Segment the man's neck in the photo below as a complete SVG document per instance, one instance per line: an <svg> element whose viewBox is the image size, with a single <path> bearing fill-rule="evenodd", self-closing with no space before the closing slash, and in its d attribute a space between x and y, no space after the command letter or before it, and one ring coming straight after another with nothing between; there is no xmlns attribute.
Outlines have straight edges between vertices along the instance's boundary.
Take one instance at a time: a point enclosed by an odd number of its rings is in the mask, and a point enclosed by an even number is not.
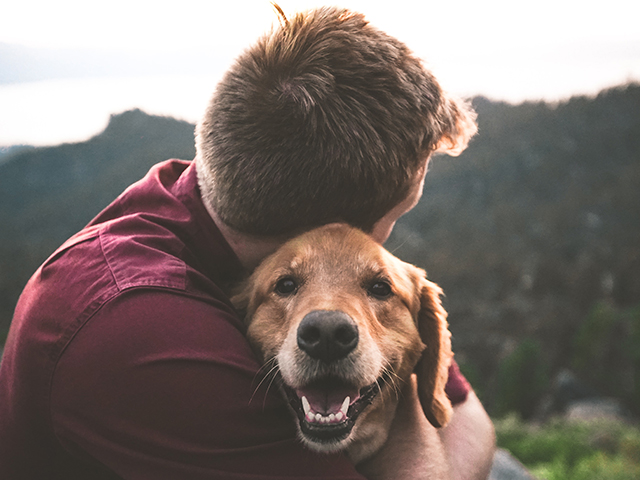
<svg viewBox="0 0 640 480"><path fill-rule="evenodd" d="M276 237L261 237L244 234L239 232L225 224L220 218L213 208L212 209L205 200L204 204L207 211L223 236L235 253L243 266L248 272L252 272L264 258L277 250L286 240L286 238Z"/></svg>

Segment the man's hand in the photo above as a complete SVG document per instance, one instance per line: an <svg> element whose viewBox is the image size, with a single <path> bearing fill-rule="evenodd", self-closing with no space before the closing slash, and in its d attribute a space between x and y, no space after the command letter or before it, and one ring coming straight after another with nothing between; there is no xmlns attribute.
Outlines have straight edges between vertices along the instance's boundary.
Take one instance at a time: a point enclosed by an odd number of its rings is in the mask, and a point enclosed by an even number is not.
<svg viewBox="0 0 640 480"><path fill-rule="evenodd" d="M442 442L437 430L430 424L424 415L418 398L416 376L412 374L411 381L405 387L402 392L396 416L393 421L387 442L383 446L372 458L366 460L356 467L368 480L407 480L420 479L449 480L447 460Z"/></svg>
<svg viewBox="0 0 640 480"><path fill-rule="evenodd" d="M455 406L453 415L449 424L439 432L446 454L452 478L456 480L485 480L489 475L494 457L496 440L494 428L492 422L475 393L471 389L465 401Z"/></svg>

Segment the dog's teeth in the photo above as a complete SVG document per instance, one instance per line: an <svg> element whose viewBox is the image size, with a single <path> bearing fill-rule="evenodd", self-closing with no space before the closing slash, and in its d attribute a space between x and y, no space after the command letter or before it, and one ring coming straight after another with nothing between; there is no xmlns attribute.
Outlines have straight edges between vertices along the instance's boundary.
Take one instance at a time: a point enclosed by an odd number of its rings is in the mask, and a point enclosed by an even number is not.
<svg viewBox="0 0 640 480"><path fill-rule="evenodd" d="M303 409L305 416L309 416L309 414L311 410L310 404L308 400L305 396L302 396L301 399Z"/></svg>
<svg viewBox="0 0 640 480"><path fill-rule="evenodd" d="M348 396L346 397L345 397L344 401L340 409L340 412L347 416L348 409L350 404L350 397Z"/></svg>
<svg viewBox="0 0 640 480"><path fill-rule="evenodd" d="M332 413L325 416L319 413L312 411L308 400L305 396L301 396L301 401L305 417L308 422L313 423L327 424L328 423L340 422L347 417L347 413L350 403L350 397L346 397L340 409L336 414Z"/></svg>

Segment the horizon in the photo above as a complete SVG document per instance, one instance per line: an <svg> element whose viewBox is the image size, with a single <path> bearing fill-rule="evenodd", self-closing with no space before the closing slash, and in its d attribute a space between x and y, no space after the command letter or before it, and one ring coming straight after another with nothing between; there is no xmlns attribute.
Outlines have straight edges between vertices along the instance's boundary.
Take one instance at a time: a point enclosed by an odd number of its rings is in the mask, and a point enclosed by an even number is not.
<svg viewBox="0 0 640 480"><path fill-rule="evenodd" d="M57 63L50 67L69 71L37 81L0 84L0 145L50 145L86 139L102 131L110 115L134 108L196 122L227 65L277 20L268 0L247 0L232 4L198 0L187 0L174 9L159 7L148 0L120 0L88 3L78 0L63 0L53 3L35 0L26 0L3 7L0 43L23 46L47 58L60 59L60 51L77 55L65 64ZM392 9L383 1L347 0L339 4L364 13L369 22L406 43L432 70L446 91L464 97L482 96L515 104L528 101L558 102L577 95L593 96L604 89L640 80L640 31L635 24L640 12L640 5L623 0L611 0L603 11L574 0L542 0L534 4L514 4L505 0L490 0L481 4L471 0L432 4L396 0ZM287 15L321 3L308 0L282 0L278 2ZM176 60L179 72L172 74L170 65L158 70L164 57ZM204 56L209 63L189 68ZM100 64L101 55L113 63Z"/></svg>

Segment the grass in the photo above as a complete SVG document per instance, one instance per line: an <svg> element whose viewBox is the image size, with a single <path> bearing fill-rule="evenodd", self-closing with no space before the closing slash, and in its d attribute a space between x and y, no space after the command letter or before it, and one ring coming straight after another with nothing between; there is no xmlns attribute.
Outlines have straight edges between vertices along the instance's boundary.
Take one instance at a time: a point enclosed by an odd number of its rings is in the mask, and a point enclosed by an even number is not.
<svg viewBox="0 0 640 480"><path fill-rule="evenodd" d="M536 478L547 480L635 480L640 479L640 429L636 426L606 420L579 423L556 420L540 426L523 423L515 416L509 416L495 422L499 446L509 451L525 465Z"/></svg>

